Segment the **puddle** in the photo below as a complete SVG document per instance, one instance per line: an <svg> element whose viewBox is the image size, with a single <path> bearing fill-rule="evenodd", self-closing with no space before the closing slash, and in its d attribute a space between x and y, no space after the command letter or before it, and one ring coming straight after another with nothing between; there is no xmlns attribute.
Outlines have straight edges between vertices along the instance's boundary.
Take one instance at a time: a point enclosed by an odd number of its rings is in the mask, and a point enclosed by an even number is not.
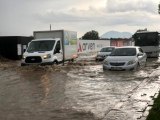
<svg viewBox="0 0 160 120"><path fill-rule="evenodd" d="M28 120L28 119L41 120L47 119L50 120L54 119L61 120L99 120L97 119L106 120L135 120L140 114L139 110L143 111L142 110L151 99L151 97L159 88L159 74L157 66L160 64L156 61L153 59L147 61L147 66L137 71L103 71L102 66L102 62L97 62L88 60L76 61L73 63L65 63L64 67L63 65L41 66L27 66L21 67L18 62L12 64L10 61L6 62L0 62L0 119L11 119L15 120L19 119ZM152 80L156 76L157 80ZM156 70L156 73L152 72Z"/></svg>

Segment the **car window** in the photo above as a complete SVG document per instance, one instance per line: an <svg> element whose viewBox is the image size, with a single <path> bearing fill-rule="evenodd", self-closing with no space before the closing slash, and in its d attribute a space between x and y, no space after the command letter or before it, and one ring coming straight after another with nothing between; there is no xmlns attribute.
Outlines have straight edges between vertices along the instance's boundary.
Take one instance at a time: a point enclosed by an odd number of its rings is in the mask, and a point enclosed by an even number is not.
<svg viewBox="0 0 160 120"><path fill-rule="evenodd" d="M138 48L141 53L143 53L143 50L140 48Z"/></svg>
<svg viewBox="0 0 160 120"><path fill-rule="evenodd" d="M136 48L118 48L116 49L112 52L110 56L135 56L136 54Z"/></svg>
<svg viewBox="0 0 160 120"><path fill-rule="evenodd" d="M99 51L102 52L111 52L115 49L112 47L105 47L107 48L103 48Z"/></svg>

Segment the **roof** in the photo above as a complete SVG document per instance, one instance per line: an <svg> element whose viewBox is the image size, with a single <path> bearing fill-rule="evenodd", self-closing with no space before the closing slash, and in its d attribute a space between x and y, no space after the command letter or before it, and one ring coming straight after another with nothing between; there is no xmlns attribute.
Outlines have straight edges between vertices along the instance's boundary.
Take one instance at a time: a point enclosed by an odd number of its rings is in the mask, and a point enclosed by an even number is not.
<svg viewBox="0 0 160 120"><path fill-rule="evenodd" d="M101 47L104 48L115 48L117 46L103 46L105 47Z"/></svg>
<svg viewBox="0 0 160 120"><path fill-rule="evenodd" d="M141 32L137 32L134 34L139 33L158 33L159 35L159 32L155 31L139 31Z"/></svg>
<svg viewBox="0 0 160 120"><path fill-rule="evenodd" d="M32 41L39 41L52 40L61 40L58 38L41 38L39 39L35 39Z"/></svg>
<svg viewBox="0 0 160 120"><path fill-rule="evenodd" d="M123 46L121 47L115 47L118 48L141 48L138 46Z"/></svg>

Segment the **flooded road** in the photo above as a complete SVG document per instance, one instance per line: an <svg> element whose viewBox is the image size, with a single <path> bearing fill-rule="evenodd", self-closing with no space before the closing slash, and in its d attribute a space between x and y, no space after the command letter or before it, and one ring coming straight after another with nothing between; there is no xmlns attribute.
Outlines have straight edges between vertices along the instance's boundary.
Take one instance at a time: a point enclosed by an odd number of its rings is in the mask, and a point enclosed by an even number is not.
<svg viewBox="0 0 160 120"><path fill-rule="evenodd" d="M93 61L89 62L88 61L76 63L67 64L64 66L59 65L57 66L30 66L20 67L19 62L12 64L9 62L4 62L0 64L0 120L133 120L142 119L145 115L145 111L152 101L153 98L159 90L160 86L160 76L159 78L160 70L160 61L157 59L149 59L145 68L143 68L137 71L103 71L102 67L102 63L97 63Z"/></svg>

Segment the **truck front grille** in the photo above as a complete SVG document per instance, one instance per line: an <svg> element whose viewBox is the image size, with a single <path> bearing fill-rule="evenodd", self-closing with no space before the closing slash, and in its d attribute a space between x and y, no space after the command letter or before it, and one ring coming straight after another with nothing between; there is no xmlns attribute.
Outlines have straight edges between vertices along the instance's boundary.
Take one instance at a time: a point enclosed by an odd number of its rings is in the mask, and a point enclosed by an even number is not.
<svg viewBox="0 0 160 120"><path fill-rule="evenodd" d="M28 63L41 63L42 61L41 57L37 56L29 56L31 57L26 57L25 62Z"/></svg>

